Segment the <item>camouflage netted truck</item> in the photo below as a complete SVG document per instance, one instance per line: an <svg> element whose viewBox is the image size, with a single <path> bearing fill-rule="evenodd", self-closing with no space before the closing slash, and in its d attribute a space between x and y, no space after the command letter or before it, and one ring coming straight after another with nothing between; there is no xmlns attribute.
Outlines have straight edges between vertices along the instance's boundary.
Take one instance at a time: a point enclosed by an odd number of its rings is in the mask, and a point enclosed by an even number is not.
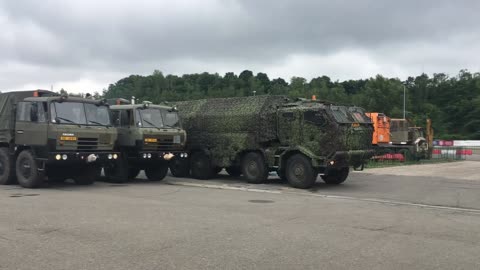
<svg viewBox="0 0 480 270"><path fill-rule="evenodd" d="M370 119L366 117L362 108L354 107L337 106L318 101L306 100L291 101L282 96L254 96L233 98L207 99L177 103L183 126L186 130L189 137L187 144L190 156L190 163L173 163L170 168L173 176L184 176L191 173L194 178L208 179L223 168L231 175L237 176L241 174L251 183L260 183L265 181L270 171L276 171L281 178L287 180L293 186L299 188L310 188L315 182L319 173L327 184L339 184L345 181L349 173L349 165L360 170L366 160L371 157L371 139L373 128Z"/></svg>
<svg viewBox="0 0 480 270"><path fill-rule="evenodd" d="M186 159L188 155L184 152L186 137L186 133L181 127L178 115L176 108L169 106L152 104L148 101L141 104L133 104L127 100L123 99L110 99L108 102L115 105L110 106L113 123L118 132L118 139L115 149L121 152L122 157L117 160L114 166L104 168L105 174L108 179L115 182L124 182L135 178L142 169L147 177L150 181L159 181L165 178L168 171L170 160Z"/></svg>
<svg viewBox="0 0 480 270"><path fill-rule="evenodd" d="M50 181L62 181L68 178L73 178L75 183L83 185L93 183L100 173L101 167L112 162L119 157L119 153L112 150L117 137L116 130L111 126L108 105L102 101L59 95L49 91L35 90L37 91L27 91L11 92L0 94L0 184L9 184L17 180L21 186L29 188L39 187L46 178Z"/></svg>

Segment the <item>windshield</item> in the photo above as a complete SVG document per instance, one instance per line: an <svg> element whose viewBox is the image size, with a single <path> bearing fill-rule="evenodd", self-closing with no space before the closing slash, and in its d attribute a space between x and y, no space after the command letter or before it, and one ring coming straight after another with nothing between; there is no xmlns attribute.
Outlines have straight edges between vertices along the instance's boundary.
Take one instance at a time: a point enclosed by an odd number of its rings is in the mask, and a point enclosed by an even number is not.
<svg viewBox="0 0 480 270"><path fill-rule="evenodd" d="M172 127L178 127L180 126L179 121L178 113L174 111L170 111L165 109L161 110L161 111L165 126Z"/></svg>
<svg viewBox="0 0 480 270"><path fill-rule="evenodd" d="M332 113L335 119L338 123L370 123L371 121L360 108L354 107L350 108L343 106L331 106Z"/></svg>
<svg viewBox="0 0 480 270"><path fill-rule="evenodd" d="M159 109L151 108L147 109L140 109L136 111L138 111L140 115L141 127L150 128L152 127L157 128L163 127L164 125L161 113Z"/></svg>
<svg viewBox="0 0 480 270"><path fill-rule="evenodd" d="M51 116L52 122L62 124L70 124L93 125L110 125L110 119L107 106L98 106L94 104L75 102L53 102L51 108Z"/></svg>

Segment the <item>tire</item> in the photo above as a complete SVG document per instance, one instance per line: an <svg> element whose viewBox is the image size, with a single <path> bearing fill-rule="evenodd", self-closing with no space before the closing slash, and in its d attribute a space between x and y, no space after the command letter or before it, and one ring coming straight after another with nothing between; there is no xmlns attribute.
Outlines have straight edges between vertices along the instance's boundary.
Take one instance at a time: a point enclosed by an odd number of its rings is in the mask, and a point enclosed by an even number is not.
<svg viewBox="0 0 480 270"><path fill-rule="evenodd" d="M150 167L145 169L145 173L149 181L159 181L163 180L166 176L168 171L168 167L167 164L160 164L159 166L155 167Z"/></svg>
<svg viewBox="0 0 480 270"><path fill-rule="evenodd" d="M235 166L230 166L225 169L228 174L233 177L237 177L241 175L241 173L242 173L240 168Z"/></svg>
<svg viewBox="0 0 480 270"><path fill-rule="evenodd" d="M337 185L342 183L347 179L349 172L349 167L343 167L345 168L327 170L326 174L321 177L326 184Z"/></svg>
<svg viewBox="0 0 480 270"><path fill-rule="evenodd" d="M248 183L259 184L265 182L268 177L268 168L265 162L263 157L260 153L254 152L250 152L245 155L242 160L242 165L241 169L244 177Z"/></svg>
<svg viewBox="0 0 480 270"><path fill-rule="evenodd" d="M101 167L93 166L88 166L88 167L82 170L81 169L81 173L73 178L76 185L90 185L94 183L95 181L99 176L99 172L101 171Z"/></svg>
<svg viewBox="0 0 480 270"><path fill-rule="evenodd" d="M24 150L17 156L16 167L16 171L17 179L20 185L25 188L36 188L40 187L43 183L44 178L42 173L38 172L38 166L34 157L32 153L28 150Z"/></svg>
<svg viewBox="0 0 480 270"><path fill-rule="evenodd" d="M117 160L116 160L113 165L108 166L104 167L104 170L105 176L109 182L118 183L123 183L128 182L129 178L129 171L128 162L124 159L126 158L121 158Z"/></svg>
<svg viewBox="0 0 480 270"><path fill-rule="evenodd" d="M285 173L285 177L291 186L297 188L303 189L307 189L311 187L315 184L318 173L314 169L311 163L311 160L302 154L296 154L288 158L286 165Z"/></svg>
<svg viewBox="0 0 480 270"><path fill-rule="evenodd" d="M191 173L193 178L206 180L204 179L211 179L213 170L212 166L211 161L209 156L202 152L195 152L191 157Z"/></svg>
<svg viewBox="0 0 480 270"><path fill-rule="evenodd" d="M128 170L128 179L134 180L135 179L136 179L139 174L141 170L137 168L130 167Z"/></svg>
<svg viewBox="0 0 480 270"><path fill-rule="evenodd" d="M14 170L12 170L12 161L7 148L0 148L0 185L6 185L13 184L15 179L14 176Z"/></svg>
<svg viewBox="0 0 480 270"><path fill-rule="evenodd" d="M169 167L171 174L175 177L185 177L189 176L190 172L189 164L187 159L181 159L175 158L170 162Z"/></svg>

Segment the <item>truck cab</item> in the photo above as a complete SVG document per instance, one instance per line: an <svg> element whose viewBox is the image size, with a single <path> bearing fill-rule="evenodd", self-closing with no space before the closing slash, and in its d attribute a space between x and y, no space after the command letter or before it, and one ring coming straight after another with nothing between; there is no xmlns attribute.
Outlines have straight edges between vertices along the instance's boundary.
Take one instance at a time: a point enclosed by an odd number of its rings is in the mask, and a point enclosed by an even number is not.
<svg viewBox="0 0 480 270"><path fill-rule="evenodd" d="M184 159L188 156L184 149L187 137L186 132L182 129L178 114L174 107L163 105L156 105L149 102L145 102L141 104L130 104L124 100L121 102L117 100L116 105L110 107L114 126L117 129L118 137L116 144L116 149L122 153L123 158L118 160L116 166L104 169L107 178L116 182L124 182L137 176L141 170L144 170L148 179L152 181L160 181L166 176L169 166L169 162L175 159Z"/></svg>
<svg viewBox="0 0 480 270"><path fill-rule="evenodd" d="M117 136L115 129L111 125L108 104L102 101L97 101L76 97L63 96L49 91L36 91L6 92L0 95L0 100L4 101L0 121L5 129L2 133L0 155L0 161L5 169L0 177L0 183L6 184L13 182L15 177L23 187L32 188L41 186L45 176L51 181L62 181L72 177L77 184L91 184L98 177L101 167L111 162L119 157L119 153L112 150Z"/></svg>

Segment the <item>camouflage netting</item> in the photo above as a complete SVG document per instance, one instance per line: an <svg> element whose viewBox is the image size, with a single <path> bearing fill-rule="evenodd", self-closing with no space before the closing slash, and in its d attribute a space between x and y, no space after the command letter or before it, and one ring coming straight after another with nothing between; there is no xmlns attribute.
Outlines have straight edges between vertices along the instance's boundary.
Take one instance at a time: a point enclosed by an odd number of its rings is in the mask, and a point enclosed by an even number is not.
<svg viewBox="0 0 480 270"><path fill-rule="evenodd" d="M278 107L286 102L286 97L282 96L254 96L250 97L226 98L196 100L177 103L183 126L189 133L195 133L198 131L205 131L215 133L247 133L254 134L256 142L266 142L277 138L277 131L276 112Z"/></svg>

